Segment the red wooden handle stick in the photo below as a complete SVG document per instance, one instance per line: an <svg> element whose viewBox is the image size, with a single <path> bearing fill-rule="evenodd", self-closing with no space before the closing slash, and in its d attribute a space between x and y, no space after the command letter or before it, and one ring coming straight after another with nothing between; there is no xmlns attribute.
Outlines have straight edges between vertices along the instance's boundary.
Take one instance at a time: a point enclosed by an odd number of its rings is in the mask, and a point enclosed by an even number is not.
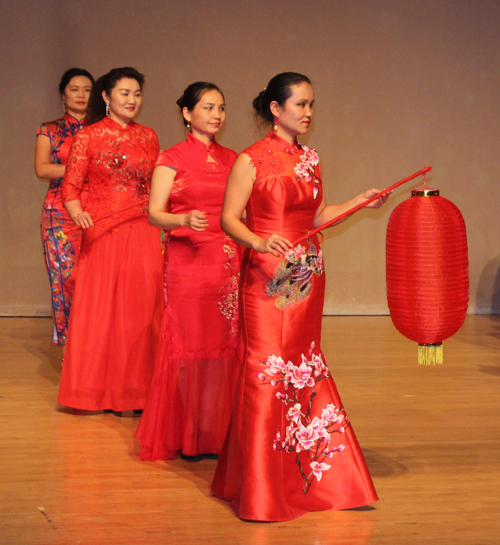
<svg viewBox="0 0 500 545"><path fill-rule="evenodd" d="M297 245L313 235L324 229L325 229L363 208L372 202L376 200L382 195L415 178L428 172L432 169L432 166L428 166L410 176L397 182L388 188L381 191L364 202L354 207L317 228L311 231L298 240L295 245Z"/></svg>
<svg viewBox="0 0 500 545"><path fill-rule="evenodd" d="M147 200L143 200L117 211L104 215L92 221L94 222L94 223L123 212L130 209L140 205L148 203L148 201ZM80 224L73 227L72 227L65 232L69 233L77 229L81 228Z"/></svg>

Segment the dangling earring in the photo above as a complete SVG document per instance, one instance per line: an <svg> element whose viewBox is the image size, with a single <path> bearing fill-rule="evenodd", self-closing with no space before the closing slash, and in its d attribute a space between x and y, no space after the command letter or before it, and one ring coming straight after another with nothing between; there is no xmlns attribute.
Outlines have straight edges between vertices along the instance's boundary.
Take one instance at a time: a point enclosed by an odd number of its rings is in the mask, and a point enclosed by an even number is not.
<svg viewBox="0 0 500 545"><path fill-rule="evenodd" d="M187 121L187 125L186 126L188 130L191 128L191 125L189 121Z"/></svg>
<svg viewBox="0 0 500 545"><path fill-rule="evenodd" d="M63 103L63 111L65 115L67 113L66 104L64 100Z"/></svg>
<svg viewBox="0 0 500 545"><path fill-rule="evenodd" d="M109 103L106 102L106 117L110 116L109 115Z"/></svg>
<svg viewBox="0 0 500 545"><path fill-rule="evenodd" d="M276 133L278 129L278 124L279 118L277 116L274 118L274 122L273 131Z"/></svg>

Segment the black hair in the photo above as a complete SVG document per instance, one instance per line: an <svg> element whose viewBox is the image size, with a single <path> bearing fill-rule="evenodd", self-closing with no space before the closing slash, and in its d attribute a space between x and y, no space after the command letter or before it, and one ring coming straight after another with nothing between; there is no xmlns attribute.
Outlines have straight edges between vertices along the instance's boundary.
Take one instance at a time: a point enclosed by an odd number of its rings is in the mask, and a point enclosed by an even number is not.
<svg viewBox="0 0 500 545"><path fill-rule="evenodd" d="M134 68L130 67L122 67L113 69L109 72L98 79L93 86L88 107L87 116L88 124L92 124L103 119L106 115L106 107L105 102L102 96L104 90L109 97L111 95L112 89L116 86L117 82L123 78L135 79L139 84L141 92L145 81L144 75L139 72Z"/></svg>
<svg viewBox="0 0 500 545"><path fill-rule="evenodd" d="M183 94L176 102L180 109L181 113L183 112L183 108L187 108L191 112L200 100L204 93L210 90L215 90L219 92L225 101L224 95L222 92L216 85L208 82L199 81L191 84L185 89ZM182 118L186 127L188 123L184 117Z"/></svg>
<svg viewBox="0 0 500 545"><path fill-rule="evenodd" d="M86 70L79 68L69 68L63 75L60 81L59 86L59 94L63 95L68 84L70 83L71 79L78 76L82 76L87 77L94 85L94 79L92 75Z"/></svg>
<svg viewBox="0 0 500 545"><path fill-rule="evenodd" d="M287 99L291 96L292 92L291 87L305 82L311 84L310 79L304 75L293 72L284 72L273 77L269 82L267 86L253 101L253 106L257 114L267 121L273 123L274 117L270 109L271 102L276 101L279 105L283 107Z"/></svg>

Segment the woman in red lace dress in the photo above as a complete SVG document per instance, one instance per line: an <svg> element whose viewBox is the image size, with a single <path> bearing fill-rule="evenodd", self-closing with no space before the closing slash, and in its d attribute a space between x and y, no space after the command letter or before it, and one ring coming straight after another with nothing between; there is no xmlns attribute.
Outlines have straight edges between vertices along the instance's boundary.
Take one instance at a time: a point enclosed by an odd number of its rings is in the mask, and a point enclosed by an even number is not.
<svg viewBox="0 0 500 545"><path fill-rule="evenodd" d="M124 410L142 410L145 404L151 381L163 303L161 292L162 261L159 229L148 224L147 215L151 176L159 151L158 140L153 130L136 123L133 119L140 109L144 77L134 69L126 67L112 70L96 82L91 96L89 112L89 126L79 132L72 146L63 183L62 199L74 223L83 230L81 251L76 278L76 286L58 400L63 405L85 410L111 410L119 414ZM89 182L89 194L86 204L82 207L80 195L86 177Z"/></svg>
<svg viewBox="0 0 500 545"><path fill-rule="evenodd" d="M253 104L257 112L274 126L274 131L239 155L229 176L222 216L222 226L237 242L247 247L241 270L240 299L244 340L244 358L230 428L217 468L212 488L214 494L231 502L231 507L241 519L269 521L291 520L307 511L352 508L377 501L377 496L361 451L320 348L321 324L324 293L323 259L317 235L294 247L294 243L313 229L375 194L372 189L341 205L326 206L318 157L315 151L297 143L297 137L307 133L313 114L314 95L309 79L297 73L284 73L274 77ZM247 225L239 221L245 209L247 214ZM378 206L386 201L384 196L373 205Z"/></svg>
<svg viewBox="0 0 500 545"><path fill-rule="evenodd" d="M190 131L186 140L161 153L154 170L149 210L150 222L169 231L165 255L164 280L166 307L150 396L137 433L141 444L141 459L154 460L173 458L179 453L190 458L219 453L228 427L238 369L238 342L237 289L240 264L238 246L220 229L220 215L228 173L237 154L217 144L214 139L225 121L225 98L214 84L198 82L189 86L177 102Z"/></svg>
<svg viewBox="0 0 500 545"><path fill-rule="evenodd" d="M49 181L49 186L43 207L41 222L41 231L44 255L50 282L54 323L52 344L65 347L70 311L74 290L74 278L72 274L79 255L81 240L80 230L73 231L65 236L63 232L73 224L61 201L61 186L70 147L75 135L85 124L85 115L94 79L88 71L78 68L71 68L64 73L59 85L59 92L63 102L64 116L54 121L42 124L38 129L35 156L35 170L38 177Z"/></svg>

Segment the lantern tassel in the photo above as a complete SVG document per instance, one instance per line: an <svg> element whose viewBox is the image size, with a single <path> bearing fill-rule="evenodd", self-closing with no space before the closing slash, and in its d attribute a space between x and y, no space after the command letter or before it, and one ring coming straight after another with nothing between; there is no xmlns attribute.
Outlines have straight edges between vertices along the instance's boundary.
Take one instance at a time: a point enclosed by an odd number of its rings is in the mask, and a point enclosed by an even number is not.
<svg viewBox="0 0 500 545"><path fill-rule="evenodd" d="M438 343L434 344L418 344L418 364L425 365L434 365L443 363L443 348L442 343Z"/></svg>

